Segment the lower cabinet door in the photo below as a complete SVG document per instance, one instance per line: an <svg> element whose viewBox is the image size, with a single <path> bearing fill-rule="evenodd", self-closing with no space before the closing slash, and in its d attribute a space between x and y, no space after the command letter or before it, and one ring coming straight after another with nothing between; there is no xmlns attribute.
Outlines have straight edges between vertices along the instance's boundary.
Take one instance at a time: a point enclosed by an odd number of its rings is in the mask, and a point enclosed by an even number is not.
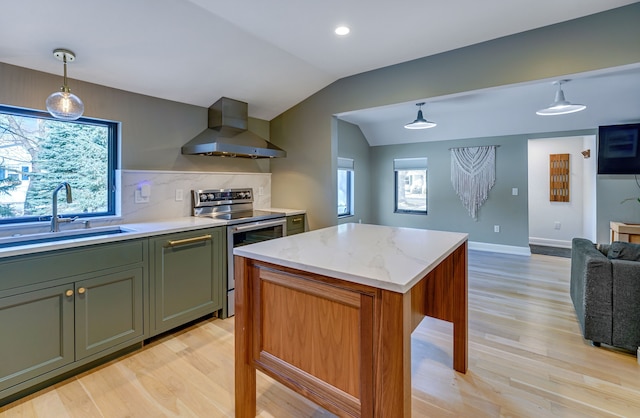
<svg viewBox="0 0 640 418"><path fill-rule="evenodd" d="M59 286L0 298L0 391L32 378L74 362L74 292L72 284L65 286Z"/></svg>
<svg viewBox="0 0 640 418"><path fill-rule="evenodd" d="M154 299L152 307L152 334L157 334L223 308L222 269L222 257L224 248L225 228L218 228L172 234L150 240L150 247L153 252L152 265L152 294Z"/></svg>
<svg viewBox="0 0 640 418"><path fill-rule="evenodd" d="M76 361L128 341L141 338L144 332L143 323L143 268L137 268L75 282L76 351Z"/></svg>

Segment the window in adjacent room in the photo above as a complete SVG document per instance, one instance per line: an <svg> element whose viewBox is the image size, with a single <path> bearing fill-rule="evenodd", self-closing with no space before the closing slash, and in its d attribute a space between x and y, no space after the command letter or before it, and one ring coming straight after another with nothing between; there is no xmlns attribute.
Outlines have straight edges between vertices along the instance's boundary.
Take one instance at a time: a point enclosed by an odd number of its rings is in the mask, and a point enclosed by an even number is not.
<svg viewBox="0 0 640 418"><path fill-rule="evenodd" d="M354 160L347 158L338 158L338 199L337 201L338 217L354 216L354 211L353 197L354 189Z"/></svg>
<svg viewBox="0 0 640 418"><path fill-rule="evenodd" d="M427 214L427 199L428 193L427 170L427 158L404 158L402 159L394 159L395 189L395 202L394 213L400 213Z"/></svg>
<svg viewBox="0 0 640 418"><path fill-rule="evenodd" d="M69 182L72 189L73 203L66 203L64 190L58 193L58 213L64 217L90 217L115 214L115 176L117 152L118 123L114 122L87 118L81 118L75 121L64 121L52 118L47 112L0 106L0 224L9 223L42 221L51 219L52 192L62 182Z"/></svg>

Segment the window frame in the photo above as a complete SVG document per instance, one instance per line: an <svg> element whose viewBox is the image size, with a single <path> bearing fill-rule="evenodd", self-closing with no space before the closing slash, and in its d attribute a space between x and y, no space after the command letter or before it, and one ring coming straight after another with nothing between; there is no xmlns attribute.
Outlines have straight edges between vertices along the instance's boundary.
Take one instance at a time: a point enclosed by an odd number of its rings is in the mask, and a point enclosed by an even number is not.
<svg viewBox="0 0 640 418"><path fill-rule="evenodd" d="M94 118L84 117L71 121L66 121L55 118L45 111L33 109L23 108L0 104L0 114L7 114L17 116L52 120L58 122L102 126L107 127L107 210L102 212L82 213L67 213L58 215L62 218L69 218L73 217L84 218L93 218L100 217L117 216L116 210L117 206L116 189L116 172L118 168L119 158L119 150L120 122ZM26 216L12 218L0 218L0 227L3 225L11 225L31 223L51 220L51 214L46 215ZM20 171L20 175L26 174ZM32 174L29 170L28 174Z"/></svg>
<svg viewBox="0 0 640 418"><path fill-rule="evenodd" d="M428 215L428 174L427 157L412 157L410 158L397 158L393 159L394 181L394 213L403 214L424 215ZM399 171L419 171L424 171L425 203L425 210L398 209L398 205L398 185Z"/></svg>
<svg viewBox="0 0 640 418"><path fill-rule="evenodd" d="M339 179L341 170L342 171L346 172L347 177L346 204L348 212L343 214L337 213L338 220L339 219L355 216L354 191L355 187L354 164L354 159L338 157L338 165L337 174Z"/></svg>

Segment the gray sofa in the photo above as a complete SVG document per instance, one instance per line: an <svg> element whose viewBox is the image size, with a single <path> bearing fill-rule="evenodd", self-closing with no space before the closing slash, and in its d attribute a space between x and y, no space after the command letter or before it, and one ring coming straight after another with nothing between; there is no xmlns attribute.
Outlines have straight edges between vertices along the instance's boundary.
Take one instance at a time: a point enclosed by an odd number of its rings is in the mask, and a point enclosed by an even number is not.
<svg viewBox="0 0 640 418"><path fill-rule="evenodd" d="M620 242L596 245L587 239L575 238L572 241L570 293L584 338L592 341L597 347L602 343L635 351L640 345L640 245Z"/></svg>

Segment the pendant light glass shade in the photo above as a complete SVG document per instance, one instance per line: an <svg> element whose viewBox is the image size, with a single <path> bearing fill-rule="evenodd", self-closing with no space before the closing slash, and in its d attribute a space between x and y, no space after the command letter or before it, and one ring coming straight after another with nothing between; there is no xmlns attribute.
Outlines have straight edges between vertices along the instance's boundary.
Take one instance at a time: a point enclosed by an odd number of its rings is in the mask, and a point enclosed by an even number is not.
<svg viewBox="0 0 640 418"><path fill-rule="evenodd" d="M586 109L586 105L578 104L574 104L570 102L565 99L564 93L561 87L562 83L568 82L570 80L561 80L553 83L558 85L556 93L554 102L546 108L537 111L536 114L544 116L551 115L560 115L578 112Z"/></svg>
<svg viewBox="0 0 640 418"><path fill-rule="evenodd" d="M424 129L431 128L437 126L437 124L433 122L426 120L423 115L421 107L426 103L422 102L415 105L419 107L419 110L416 119L412 122L405 125L404 124L404 128L409 129Z"/></svg>
<svg viewBox="0 0 640 418"><path fill-rule="evenodd" d="M73 52L63 49L56 49L53 54L57 59L62 60L64 64L64 72L63 85L60 91L52 93L46 100L46 107L49 113L55 118L65 120L75 120L81 117L84 111L84 105L81 99L75 95L71 93L67 83L67 62L75 59Z"/></svg>

